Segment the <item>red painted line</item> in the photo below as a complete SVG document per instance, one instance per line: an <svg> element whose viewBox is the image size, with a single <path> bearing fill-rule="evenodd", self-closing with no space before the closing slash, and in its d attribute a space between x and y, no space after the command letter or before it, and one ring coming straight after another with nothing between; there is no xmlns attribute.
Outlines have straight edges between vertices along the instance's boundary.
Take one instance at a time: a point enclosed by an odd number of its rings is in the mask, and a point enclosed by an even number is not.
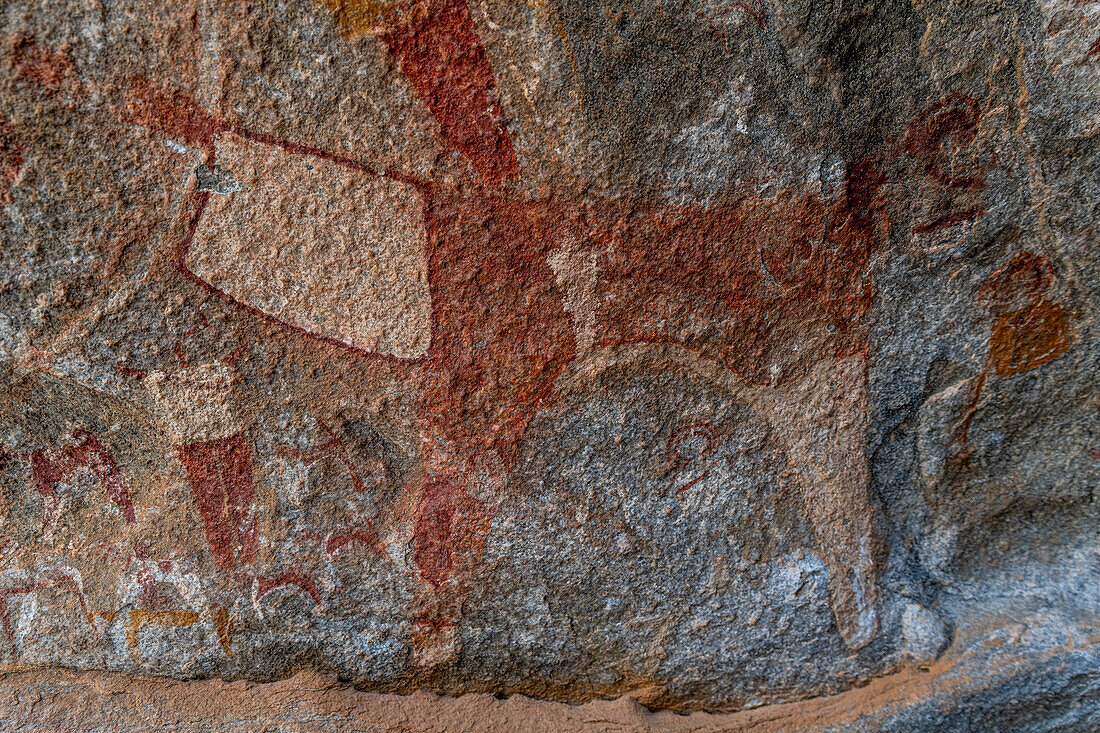
<svg viewBox="0 0 1100 733"><path fill-rule="evenodd" d="M411 174L390 169L380 171L362 161L333 153L325 149L280 138L269 134L250 130L239 126L224 126L223 131L234 135L250 142L276 147L292 154L312 156L373 177L384 178L407 184L420 189L431 188L433 184Z"/></svg>
<svg viewBox="0 0 1100 733"><path fill-rule="evenodd" d="M268 594L279 588L289 586L295 586L308 593L318 606L322 603L316 586L312 579L299 572L291 571L286 571L275 575L262 577L257 580L257 587L256 598L260 600Z"/></svg>
<svg viewBox="0 0 1100 733"><path fill-rule="evenodd" d="M677 491L678 494L686 491L709 475L709 469L705 471L698 477L682 487Z"/></svg>
<svg viewBox="0 0 1100 733"><path fill-rule="evenodd" d="M707 441L701 455L712 455L717 446L719 436L708 422L698 422L682 426L677 429L670 438L666 447L666 461L673 464L683 461L689 460L687 456L682 455L679 451L680 445L686 440L693 437L702 437Z"/></svg>
<svg viewBox="0 0 1100 733"><path fill-rule="evenodd" d="M357 530L332 536L325 544L325 553L330 556L334 556L344 548L349 545L357 542L365 545L382 559L391 559L385 548L375 527L368 522L364 530Z"/></svg>
<svg viewBox="0 0 1100 733"><path fill-rule="evenodd" d="M913 232L917 234L927 233L939 229L944 228L963 221L974 219L984 215L984 210L979 207L975 207L939 218L931 222L926 223L913 228Z"/></svg>

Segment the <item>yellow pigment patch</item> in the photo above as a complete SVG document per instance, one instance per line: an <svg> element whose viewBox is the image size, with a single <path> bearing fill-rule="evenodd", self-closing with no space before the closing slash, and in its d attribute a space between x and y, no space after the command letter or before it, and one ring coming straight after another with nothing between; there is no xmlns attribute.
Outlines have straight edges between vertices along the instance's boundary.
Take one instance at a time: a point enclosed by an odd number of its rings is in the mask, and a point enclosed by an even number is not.
<svg viewBox="0 0 1100 733"><path fill-rule="evenodd" d="M379 34L390 30L398 9L404 4L399 0L320 0L333 14L335 23L345 37L356 38L366 35Z"/></svg>

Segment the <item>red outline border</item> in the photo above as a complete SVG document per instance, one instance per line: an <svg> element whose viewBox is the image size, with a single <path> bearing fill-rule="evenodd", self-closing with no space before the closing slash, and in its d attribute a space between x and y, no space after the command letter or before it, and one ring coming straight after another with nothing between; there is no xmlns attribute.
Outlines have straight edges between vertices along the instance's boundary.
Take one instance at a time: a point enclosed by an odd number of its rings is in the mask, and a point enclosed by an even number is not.
<svg viewBox="0 0 1100 733"><path fill-rule="evenodd" d="M194 237L210 199L211 192L196 190L194 212L183 237L174 253L177 268L185 278L228 304L296 333L365 357L393 363L412 364L422 363L430 358L431 346L427 347L430 353L414 358L407 358L367 350L334 337L317 333L296 325L245 302L212 284L187 267L186 262ZM310 155L377 178L385 178L416 187L423 200L424 228L427 236L433 185L412 175L390 170L380 172L360 161L338 155L322 149L285 140L263 133L253 132L237 126L225 125L215 132L215 138L210 140L205 163L213 166L216 156L215 145L217 136L227 131L251 143L270 145L295 155ZM429 327L434 331L434 304L432 310L433 320Z"/></svg>

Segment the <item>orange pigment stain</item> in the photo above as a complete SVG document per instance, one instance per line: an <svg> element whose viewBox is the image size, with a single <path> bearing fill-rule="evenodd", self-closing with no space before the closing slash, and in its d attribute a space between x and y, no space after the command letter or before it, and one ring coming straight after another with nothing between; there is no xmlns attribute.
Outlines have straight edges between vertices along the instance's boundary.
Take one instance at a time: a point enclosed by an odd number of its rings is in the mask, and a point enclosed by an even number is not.
<svg viewBox="0 0 1100 733"><path fill-rule="evenodd" d="M199 614L192 611L152 611L139 608L131 611L126 630L126 644L132 655L137 655L140 632L143 627L150 625L172 627L185 627L197 624L200 620Z"/></svg>
<svg viewBox="0 0 1100 733"><path fill-rule="evenodd" d="M211 605L210 608L211 617L214 623L215 629L219 642L227 656L231 654L230 642L233 629L233 625L229 615L228 609L223 606Z"/></svg>

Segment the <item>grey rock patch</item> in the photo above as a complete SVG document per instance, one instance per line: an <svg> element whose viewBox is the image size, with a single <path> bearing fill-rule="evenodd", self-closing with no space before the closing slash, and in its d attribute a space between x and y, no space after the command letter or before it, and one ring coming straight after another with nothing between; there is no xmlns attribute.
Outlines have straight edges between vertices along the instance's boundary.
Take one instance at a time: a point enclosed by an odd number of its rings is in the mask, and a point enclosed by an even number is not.
<svg viewBox="0 0 1100 733"><path fill-rule="evenodd" d="M243 189L241 185L232 172L216 164L212 168L204 163L195 168L195 173L197 180L197 187L199 191L207 191L218 194L231 194Z"/></svg>
<svg viewBox="0 0 1100 733"><path fill-rule="evenodd" d="M904 643L906 655L915 662L926 663L935 660L947 645L948 641L947 631L942 622L934 612L915 603L908 603L902 613L901 632Z"/></svg>

